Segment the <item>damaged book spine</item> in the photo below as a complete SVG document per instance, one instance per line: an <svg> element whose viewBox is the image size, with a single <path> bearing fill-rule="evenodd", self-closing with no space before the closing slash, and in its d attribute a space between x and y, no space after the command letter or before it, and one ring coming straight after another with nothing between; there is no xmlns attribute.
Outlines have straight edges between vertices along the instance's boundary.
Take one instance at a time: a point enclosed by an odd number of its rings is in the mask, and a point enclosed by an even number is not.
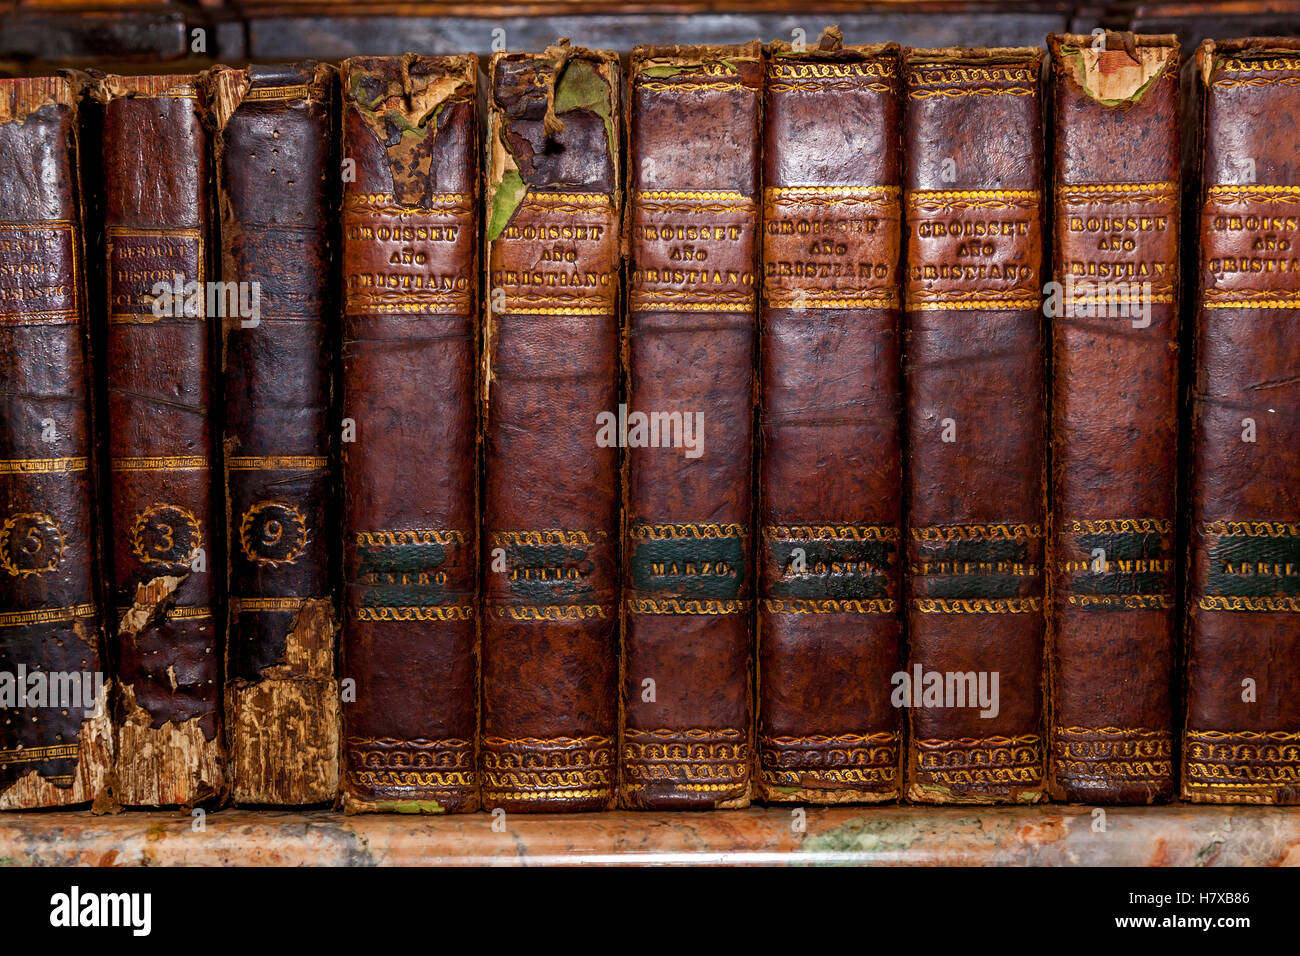
<svg viewBox="0 0 1300 956"><path fill-rule="evenodd" d="M1055 211L1054 275L1045 308L1052 327L1052 458L1049 662L1049 790L1055 801L1135 804L1162 802L1174 795L1172 690L1175 613L1175 541L1178 425L1178 247L1180 192L1178 45L1175 37L1111 35L1050 37L1055 144L1052 171Z"/></svg>
<svg viewBox="0 0 1300 956"><path fill-rule="evenodd" d="M898 798L900 790L902 711L891 703L891 679L902 663L899 541L901 517L900 208L900 52L897 46L845 47L829 32L817 49L796 52L775 43L767 67L764 112L764 198L759 497L759 780L764 800L821 803L876 802Z"/></svg>
<svg viewBox="0 0 1300 956"><path fill-rule="evenodd" d="M906 492L907 502L906 575L909 666L895 690L899 704L910 709L907 798L922 803L1026 803L1042 799L1044 782L1042 699L1046 418L1042 316L1042 130L1039 49L908 50L905 54L906 89L904 203L908 240L905 288Z"/></svg>
<svg viewBox="0 0 1300 956"><path fill-rule="evenodd" d="M491 60L486 158L488 187L487 286L490 299L481 372L484 464L485 615L483 625L483 719L481 751L484 807L526 812L598 810L612 808L616 793L619 449L599 424L617 417L620 250L620 70L615 54L558 46L540 55L498 54Z"/></svg>
<svg viewBox="0 0 1300 956"><path fill-rule="evenodd" d="M98 529L94 498L91 403L83 240L78 169L78 84L62 78L0 79L0 165L7 180L0 192L0 407L0 810L27 809L93 802L104 810L111 801L112 745L98 571Z"/></svg>
<svg viewBox="0 0 1300 956"><path fill-rule="evenodd" d="M1185 683L1186 709L1182 754L1182 796L1195 803L1300 805L1300 350L1295 346L1300 311L1300 275L1294 253L1300 242L1300 169L1296 164L1297 133L1292 118L1300 114L1300 40L1283 37L1203 43L1185 69L1200 121L1198 216L1188 233L1199 236L1191 403L1192 475L1189 498L1189 584Z"/></svg>
<svg viewBox="0 0 1300 956"><path fill-rule="evenodd" d="M631 60L628 314L623 346L628 404L615 437L628 448L624 466L624 576L622 672L621 804L636 809L697 809L745 807L752 797L752 453L763 54L759 43L732 46L638 47Z"/></svg>
<svg viewBox="0 0 1300 956"><path fill-rule="evenodd" d="M329 543L335 540L331 511L331 336L338 320L332 276L331 216L337 171L332 153L335 69L321 63L216 69L209 74L221 231L224 400L224 453L229 603L225 698L234 800L241 804L298 805L334 801L338 787L340 699L335 672L337 622Z"/></svg>
<svg viewBox="0 0 1300 956"><path fill-rule="evenodd" d="M102 105L102 173L105 243L107 408L111 582L116 611L115 714L117 797L124 806L191 805L224 797L227 789L220 721L221 692L217 616L222 548L213 477L213 438L209 413L216 341L207 311L209 236L209 161L198 76L102 77L92 91Z"/></svg>
<svg viewBox="0 0 1300 956"><path fill-rule="evenodd" d="M345 811L456 812L477 810L479 802L476 773L477 507L476 425L478 190L477 62L473 56L439 57L409 56L347 59L342 65L344 157L355 165L355 177L345 177L342 207L344 294L342 351L344 606L342 672L356 693L344 706L342 791Z"/></svg>

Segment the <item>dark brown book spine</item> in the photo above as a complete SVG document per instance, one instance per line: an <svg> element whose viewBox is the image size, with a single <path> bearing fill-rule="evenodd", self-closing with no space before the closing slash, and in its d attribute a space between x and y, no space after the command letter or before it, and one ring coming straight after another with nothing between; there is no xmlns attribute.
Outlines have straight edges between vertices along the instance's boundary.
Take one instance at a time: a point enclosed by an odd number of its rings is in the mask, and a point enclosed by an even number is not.
<svg viewBox="0 0 1300 956"><path fill-rule="evenodd" d="M1295 346L1300 293L1300 169L1295 160L1300 137L1292 118L1300 114L1300 42L1291 38L1206 43L1197 50L1188 78L1199 94L1202 145L1193 387L1191 391L1192 465L1186 691L1182 796L1204 803L1300 804L1300 350Z"/></svg>
<svg viewBox="0 0 1300 956"><path fill-rule="evenodd" d="M1055 233L1053 279L1045 308L1052 325L1051 505L1049 667L1049 791L1054 800L1115 803L1158 803L1173 795L1172 714L1178 413L1179 47L1174 37L1072 36L1050 36L1055 142L1052 171Z"/></svg>
<svg viewBox="0 0 1300 956"><path fill-rule="evenodd" d="M97 571L97 528L92 479L93 459L78 156L78 87L63 77L0 80L0 164L6 184L0 191L0 809L23 809L89 802L104 794L113 761Z"/></svg>
<svg viewBox="0 0 1300 956"><path fill-rule="evenodd" d="M331 152L336 71L326 65L304 64L235 70L218 66L210 75L221 236L223 296L224 444L230 604L226 660L226 709L235 801L250 804L295 805L334 800L338 785L339 691L335 678L336 616L329 543L335 539L331 522L331 336L338 320L331 269L331 213L339 169Z"/></svg>
<svg viewBox="0 0 1300 956"><path fill-rule="evenodd" d="M1031 49L906 51L905 206L907 236L905 352L907 447L905 465L907 502L906 572L909 669L894 691L910 712L907 796L923 803L1033 802L1043 789L1042 681L1046 422L1042 317L1042 130L1039 50Z"/></svg>
<svg viewBox="0 0 1300 956"><path fill-rule="evenodd" d="M209 160L196 75L102 78L94 89L102 105L102 149L105 239L107 416L112 575L117 647L116 754L117 797L123 805L190 805L226 794L220 720L221 685L217 617L222 546L214 547L214 535L221 535L213 477L213 439L209 417L215 339L206 309L209 245Z"/></svg>
<svg viewBox="0 0 1300 956"><path fill-rule="evenodd" d="M901 144L900 54L897 46L840 48L831 36L821 49L795 53L777 44L766 66L765 105L758 566L759 783L765 800L831 803L896 799L901 789L901 710L891 705L891 677L902 665L902 621L899 547L901 516L900 208Z"/></svg>
<svg viewBox="0 0 1300 956"><path fill-rule="evenodd" d="M628 446L624 474L624 638L622 652L621 802L630 808L679 809L745 806L751 797L751 665L752 430L763 56L757 41L740 47L639 47L632 56L630 123L629 298L624 352L627 403L618 438Z"/></svg>
<svg viewBox="0 0 1300 956"><path fill-rule="evenodd" d="M489 304L481 379L485 477L484 532L486 558L481 759L485 807L521 811L596 810L612 807L616 789L619 494L618 449L613 427L600 428L618 413L620 234L622 204L620 154L620 69L615 54L558 47L540 55L502 54L492 57L489 87L487 285Z"/></svg>
<svg viewBox="0 0 1300 956"><path fill-rule="evenodd" d="M347 810L470 811L479 805L475 772L477 573L475 371L477 362L478 124L476 109L477 63L473 57L409 57L354 58L343 63L343 142L345 159L355 163L355 177L345 180L343 200L344 338L342 347L345 613L342 675L355 683L355 699L344 703L344 801Z"/></svg>

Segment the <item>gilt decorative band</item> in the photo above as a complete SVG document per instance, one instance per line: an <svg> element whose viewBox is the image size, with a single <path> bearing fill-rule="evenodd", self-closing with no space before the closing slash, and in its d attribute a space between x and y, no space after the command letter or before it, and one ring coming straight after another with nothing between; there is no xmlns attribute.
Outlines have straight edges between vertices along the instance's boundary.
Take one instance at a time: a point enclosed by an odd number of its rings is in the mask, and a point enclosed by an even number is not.
<svg viewBox="0 0 1300 956"><path fill-rule="evenodd" d="M243 102L280 101L289 101L306 99L314 95L318 98L323 98L327 92L323 88L309 84L262 87L254 87L247 90L243 97Z"/></svg>
<svg viewBox="0 0 1300 956"><path fill-rule="evenodd" d="M913 741L915 769L922 784L933 783L948 787L978 787L992 785L1031 786L1041 784L1043 777L1042 737L1035 734L983 738L919 739Z"/></svg>
<svg viewBox="0 0 1300 956"><path fill-rule="evenodd" d="M635 82L635 86L638 91L657 92L734 92L743 91L751 93L757 92L753 88L734 81L714 80L687 81L674 83L655 80L651 80L638 77Z"/></svg>
<svg viewBox="0 0 1300 956"><path fill-rule="evenodd" d="M379 789L390 797L394 790L410 792L399 795L417 797L420 791L459 791L472 789L476 785L474 741L455 738L432 740L405 740L388 737L381 738L352 736L346 739L344 749L347 774L355 786L362 790Z"/></svg>
<svg viewBox="0 0 1300 956"><path fill-rule="evenodd" d="M763 782L771 786L807 788L825 787L830 788L892 789L897 784L900 766L900 737L895 731L865 734L812 735L800 736L764 735L759 738L760 771Z"/></svg>
<svg viewBox="0 0 1300 956"><path fill-rule="evenodd" d="M1099 784L1146 785L1158 789L1165 787L1173 774L1173 743L1169 729L1101 727L1058 727L1054 728L1051 744L1055 776L1061 783L1085 788L1091 783Z"/></svg>
<svg viewBox="0 0 1300 956"><path fill-rule="evenodd" d="M519 621L578 621L590 619L606 619L611 615L605 606L596 604L580 605L488 605L488 613L498 618Z"/></svg>
<svg viewBox="0 0 1300 956"><path fill-rule="evenodd" d="M233 598L232 603L236 604L239 613L261 613L298 612L308 600L318 600L322 598L300 597L292 596L290 597L251 597Z"/></svg>
<svg viewBox="0 0 1300 956"><path fill-rule="evenodd" d="M1300 787L1300 732L1290 731L1220 730L1188 730L1184 738L1185 790L1197 802L1222 802L1268 804L1281 803L1279 791Z"/></svg>
<svg viewBox="0 0 1300 956"><path fill-rule="evenodd" d="M226 459L227 470L237 471L248 470L315 470L327 468L329 464L328 456L286 455L275 455L273 456L233 456Z"/></svg>
<svg viewBox="0 0 1300 956"><path fill-rule="evenodd" d="M97 612L94 604L80 604L71 606L22 611L0 613L0 627L13 626L23 626L56 623L65 623L85 618L94 618Z"/></svg>
<svg viewBox="0 0 1300 956"><path fill-rule="evenodd" d="M23 747L0 750L0 766L23 763L36 763L59 760L78 760L80 752L79 742L36 747Z"/></svg>
<svg viewBox="0 0 1300 956"><path fill-rule="evenodd" d="M593 735L584 737L514 738L488 736L483 739L481 759L482 767L483 797L486 802L518 800L595 800L612 798L615 779L615 741L607 736Z"/></svg>
<svg viewBox="0 0 1300 956"><path fill-rule="evenodd" d="M1041 524L1010 523L967 525L947 525L910 528L910 534L913 539L919 541L941 541L998 539L1042 538L1044 533Z"/></svg>
<svg viewBox="0 0 1300 956"><path fill-rule="evenodd" d="M187 471L208 471L212 464L206 456L159 456L157 457L123 457L111 459L110 467L113 472Z"/></svg>
<svg viewBox="0 0 1300 956"><path fill-rule="evenodd" d="M746 734L738 729L643 730L627 728L623 737L624 789L638 791L657 784L677 790L701 793L716 793L742 790L746 785L749 773L750 747Z"/></svg>
<svg viewBox="0 0 1300 956"><path fill-rule="evenodd" d="M749 531L747 526L736 523L714 524L666 523L634 524L629 530L629 537L635 539L654 540L701 539L721 539L735 537L748 537Z"/></svg>
<svg viewBox="0 0 1300 956"><path fill-rule="evenodd" d="M751 602L734 600L720 600L629 598L625 604L629 613L644 614L720 615L734 615L747 613Z"/></svg>
<svg viewBox="0 0 1300 956"><path fill-rule="evenodd" d="M90 460L86 457L66 457L64 458L0 460L0 475L44 474L86 471Z"/></svg>
<svg viewBox="0 0 1300 956"><path fill-rule="evenodd" d="M892 599L764 599L761 603L762 610L770 614L823 614L836 613L893 615L897 610L897 602Z"/></svg>

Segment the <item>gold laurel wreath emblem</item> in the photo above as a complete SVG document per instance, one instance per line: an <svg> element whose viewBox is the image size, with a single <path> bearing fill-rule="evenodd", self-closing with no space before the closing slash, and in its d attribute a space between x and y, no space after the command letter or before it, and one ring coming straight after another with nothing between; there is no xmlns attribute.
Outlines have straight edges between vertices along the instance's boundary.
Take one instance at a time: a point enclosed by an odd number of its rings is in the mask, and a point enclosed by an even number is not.
<svg viewBox="0 0 1300 956"><path fill-rule="evenodd" d="M248 508L241 519L239 533L241 548L245 556L256 563L273 567L283 564L293 564L304 551L307 543L307 525L305 517L292 504L276 501L260 501ZM262 515L272 509L281 509L284 513L281 522L294 525L294 537L286 552L281 556L265 555L259 549L259 545L250 540L252 529ZM288 529L282 527L280 536L272 544L278 543Z"/></svg>
<svg viewBox="0 0 1300 956"><path fill-rule="evenodd" d="M149 506L139 513L132 525L129 536L132 553L143 563L169 566L190 564L202 545L201 523L195 514L188 509L178 505L160 502ZM184 557L173 559L151 555L144 539L145 531L153 530L171 541L165 551L175 546L177 531L174 523L159 521L156 526L150 522L169 512L174 512L184 521L184 531L192 537L193 542ZM166 528L165 533L158 528Z"/></svg>
<svg viewBox="0 0 1300 956"><path fill-rule="evenodd" d="M49 514L36 512L19 512L11 515L0 528L0 567L13 576L24 577L54 571L60 564L64 547L62 531L55 519ZM51 549L52 556L46 565L39 567L22 567L17 563L13 549L15 543L13 533L22 521L26 521L39 530L43 548L47 541L53 545ZM30 528L23 540L31 536Z"/></svg>

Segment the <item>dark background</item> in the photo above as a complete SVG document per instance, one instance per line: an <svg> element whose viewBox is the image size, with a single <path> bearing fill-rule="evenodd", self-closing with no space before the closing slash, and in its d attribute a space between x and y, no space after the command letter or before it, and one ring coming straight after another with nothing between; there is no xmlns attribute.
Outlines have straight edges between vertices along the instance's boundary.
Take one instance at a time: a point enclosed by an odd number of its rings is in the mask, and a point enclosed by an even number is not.
<svg viewBox="0 0 1300 956"><path fill-rule="evenodd" d="M166 60L170 71L197 69L216 62L277 61L306 58L333 60L360 54L492 52L494 37L500 49L542 49L562 35L579 45L625 51L640 43L724 43L791 38L792 31L802 29L811 44L827 24L839 24L849 44L892 41L920 47L1040 45L1051 32L1089 32L1096 27L1151 33L1177 33L1186 51L1207 37L1300 35L1300 0L1185 2L994 2L990 0L887 0L880 2L761 0L665 0L625 3L556 0L512 3L429 0L422 2L329 2L218 0L161 3L120 0L80 3L67 0L0 0L0 75L48 72L49 64L110 67L121 72L143 71ZM200 49L196 49L196 30L202 30Z"/></svg>

